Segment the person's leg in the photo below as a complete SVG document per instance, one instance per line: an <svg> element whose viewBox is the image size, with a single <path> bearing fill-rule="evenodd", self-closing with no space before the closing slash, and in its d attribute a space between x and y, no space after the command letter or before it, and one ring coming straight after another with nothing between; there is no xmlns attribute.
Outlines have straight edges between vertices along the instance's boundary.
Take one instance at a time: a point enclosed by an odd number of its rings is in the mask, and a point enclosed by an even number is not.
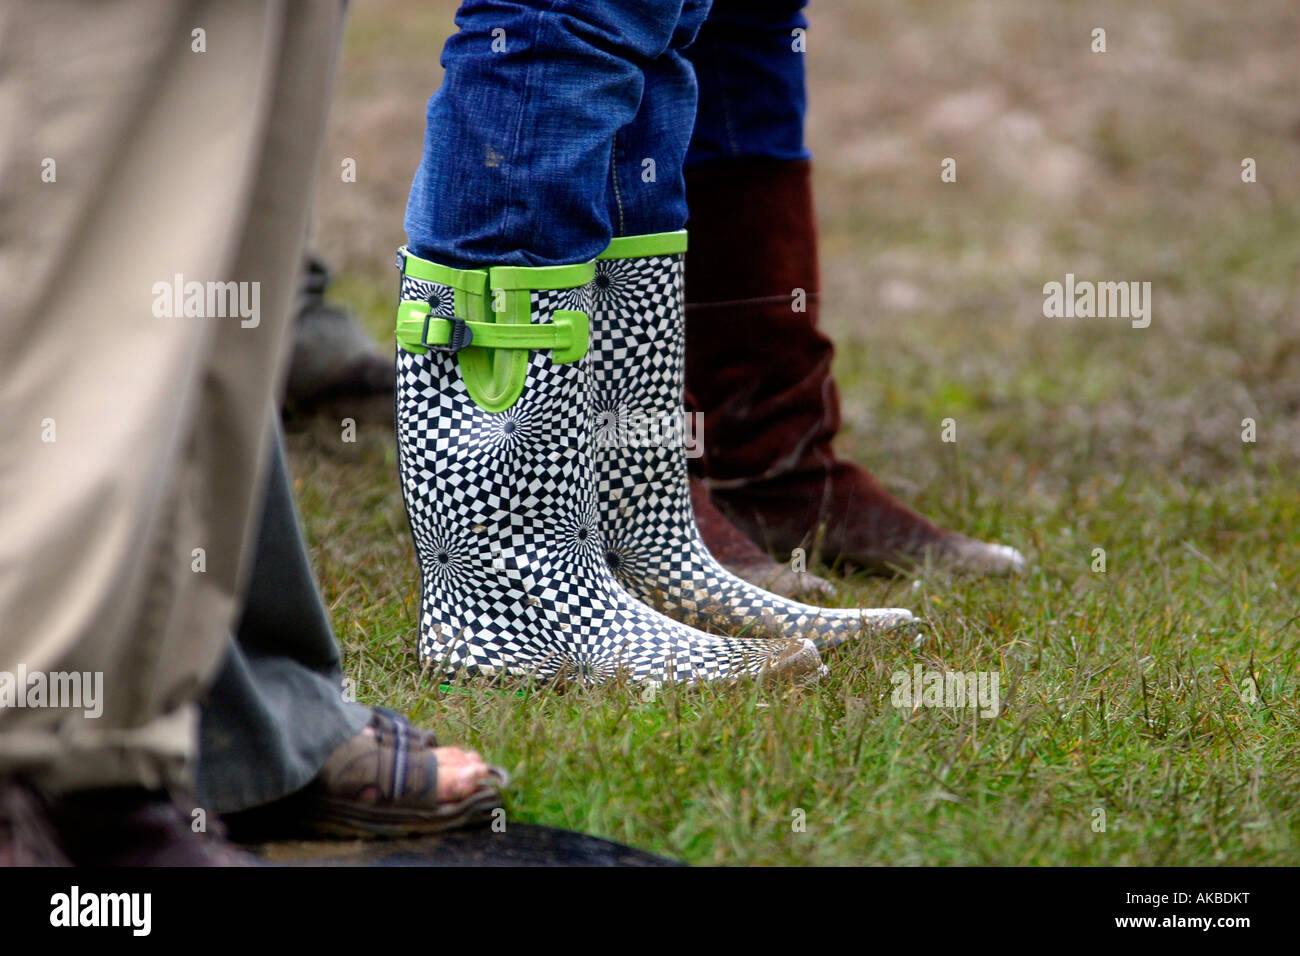
<svg viewBox="0 0 1300 956"><path fill-rule="evenodd" d="M605 172L605 198L611 238L650 235L683 230L688 215L683 167L693 128L697 99L697 87L693 68L680 52L694 41L708 13L711 0L687 0L681 6L681 14L666 46L659 54L642 62L643 93L632 115L613 135L611 160Z"/></svg>
<svg viewBox="0 0 1300 956"><path fill-rule="evenodd" d="M30 126L5 139L15 171L47 154L57 162L57 180L39 189L14 184L7 192L4 357L7 527L0 544L0 603L5 621L4 664L105 673L104 714L93 721L40 710L5 710L0 753L7 769L22 767L54 789L129 783L156 787L184 781L193 747L193 696L218 662L240 584L243 541L258 486L272 376L282 340L292 261L276 276L238 256L238 241L252 205L270 198L289 205L305 185L267 197L257 189L272 96L284 63L272 36L283 27L284 9L245 5L52 3L17 9L5 39L20 70L10 84L13 96L30 97ZM260 281L260 322L166 315L176 274L191 280ZM304 180L316 136L284 145ZM205 54L190 52L190 29L200 21L213 41ZM178 149L186 142L205 142L204 150ZM215 140L207 134L215 123L227 132ZM286 228L296 243L301 218ZM320 107L302 113L319 125Z"/></svg>
<svg viewBox="0 0 1300 956"><path fill-rule="evenodd" d="M295 515L282 442L277 432L273 442L268 482L246 601L221 671L202 699L196 802L211 813L226 814L273 802L304 787L317 776L331 753L370 722L371 709L345 698L340 651L314 581Z"/></svg>
<svg viewBox="0 0 1300 956"><path fill-rule="evenodd" d="M696 96L695 72L677 50L692 40L705 10L697 7L695 19L682 21L677 43L645 67L645 95L635 121L618 132L611 178L611 217L619 234L597 263L591 318L592 406L598 419L594 456L607 558L620 583L637 598L690 625L808 637L824 648L852 639L865 631L877 633L909 624L913 616L901 609L833 610L804 605L776 596L728 572L708 551L697 528L687 476L688 436L683 415L684 329L682 274L687 243L683 161L688 147Z"/></svg>
<svg viewBox="0 0 1300 956"><path fill-rule="evenodd" d="M635 118L644 92L643 68L668 48L681 12L682 0L664 3L611 2L607 0L465 0L456 16L458 31L448 39L441 58L445 71L441 87L429 101L423 157L412 184L405 221L409 250L417 256L454 268L480 269L491 266L534 267L589 262L605 249L613 232L605 196L616 133Z"/></svg>
<svg viewBox="0 0 1300 956"><path fill-rule="evenodd" d="M808 23L804 11L809 0L715 0L695 42L684 51L695 70L700 93L695 123L685 163L689 167L729 160L759 158L788 161L808 160L812 157L803 137L806 106L804 44Z"/></svg>
<svg viewBox="0 0 1300 956"><path fill-rule="evenodd" d="M59 794L67 842L80 862L130 860L134 847L96 844L113 830L95 824L142 810L141 826L159 826L178 839L191 831L145 806L167 804L160 791L192 783L198 695L220 662L245 574L248 534L260 498L272 392L285 342L288 308L326 106L341 7L295 3L55 3L5 5L3 98L25 104L3 146L3 326L4 495L9 511L0 545L0 671L102 673L102 712L7 708L0 712L0 774ZM204 316L174 312L178 283L203 282ZM44 156L51 180L33 189L24 170L41 170ZM194 51L192 30L205 30L206 52Z"/></svg>
<svg viewBox="0 0 1300 956"><path fill-rule="evenodd" d="M865 469L837 457L831 443L841 424L838 393L832 375L833 343L818 329L819 277L808 149L803 141L805 0L718 0L697 42L688 51L699 77L701 104L687 162L691 241L687 273L687 392L704 419L705 453L697 465L713 499L742 532L786 561L795 548L819 546L822 558L832 564L844 561L883 570L930 559L958 570L992 573L1014 570L1024 562L1016 551L943 530L897 501ZM725 527L705 524L706 541L728 544Z"/></svg>
<svg viewBox="0 0 1300 956"><path fill-rule="evenodd" d="M715 95L700 103L694 68L683 72L681 55L674 52L673 58L655 68L653 83L659 95L644 99L636 119L616 137L610 193L610 218L616 236L634 236L682 229L686 221L686 187L683 173L688 148L698 155L701 129L717 129L722 136L727 124ZM690 489L695 519L711 553L732 572L758 586L790 598L802 595L829 597L835 592L830 583L806 571L797 573L774 561L719 513L701 480L692 473ZM690 32L678 38L688 41L675 48L698 46L702 14L709 13L707 1L682 13ZM710 115L696 117L694 124L684 124L683 100L689 95L693 114L697 104Z"/></svg>
<svg viewBox="0 0 1300 956"><path fill-rule="evenodd" d="M807 26L799 3L779 3L775 10L762 3L739 9L733 4L725 5L712 16L714 23L727 22L740 33L735 38L721 37L710 23L686 54L694 66L702 92L687 160L688 166L742 155L756 148L790 160L808 157L803 140L804 93L801 60L789 63L785 56L772 57L769 49ZM700 457L691 461L690 488L698 525L711 553L733 573L764 588L789 597L830 598L836 593L831 583L803 569L798 571L773 559L719 511L702 477L706 463ZM708 243L714 238L705 231L691 244ZM687 404L693 408L688 379ZM757 79L757 88L744 87ZM736 61L750 61L744 69Z"/></svg>
<svg viewBox="0 0 1300 956"><path fill-rule="evenodd" d="M608 246L619 213L608 195L610 176L626 161L615 152L616 135L645 107L645 70L681 39L683 3L585 2L465 2L443 56L445 83L430 103L424 160L414 180L406 220L410 246L398 257L404 275L398 325L398 402L399 468L422 574L420 653L443 670L605 679L622 670L637 679L690 681L770 672L801 674L819 667L816 652L806 641L727 640L688 629L640 604L621 589L606 563L592 465L587 353L593 259ZM677 216L684 214L680 173L676 172ZM681 128L676 149L683 150L688 130Z"/></svg>
<svg viewBox="0 0 1300 956"><path fill-rule="evenodd" d="M499 787L506 779L504 772L487 766L476 752L438 745L432 734L410 727L399 714L371 709L345 698L340 652L315 584L296 518L282 441L277 432L272 447L268 484L244 609L220 675L202 699L196 803L208 812L220 815L236 837L271 838L325 832L353 836L404 835L482 821L503 804Z"/></svg>

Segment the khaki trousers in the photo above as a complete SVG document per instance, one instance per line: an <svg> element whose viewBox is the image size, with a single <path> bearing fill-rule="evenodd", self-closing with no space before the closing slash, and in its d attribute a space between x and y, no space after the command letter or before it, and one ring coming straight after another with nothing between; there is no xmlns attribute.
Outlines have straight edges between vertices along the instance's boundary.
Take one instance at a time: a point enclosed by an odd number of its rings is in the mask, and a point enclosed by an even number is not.
<svg viewBox="0 0 1300 956"><path fill-rule="evenodd" d="M0 706L0 775L19 775L55 792L103 786L186 786L191 780L196 744L196 697L213 677L234 626L265 475L272 397L279 376L342 20L342 0L41 0L35 3L0 0L0 393L0 703L6 674L102 673L102 714L88 716L85 708Z"/></svg>

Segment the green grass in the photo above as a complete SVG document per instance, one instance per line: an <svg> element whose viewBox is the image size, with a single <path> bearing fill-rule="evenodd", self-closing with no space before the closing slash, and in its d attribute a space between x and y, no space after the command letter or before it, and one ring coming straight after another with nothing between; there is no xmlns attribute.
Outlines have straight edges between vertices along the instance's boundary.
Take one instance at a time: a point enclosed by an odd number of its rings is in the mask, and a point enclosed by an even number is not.
<svg viewBox="0 0 1300 956"><path fill-rule="evenodd" d="M956 580L940 574L844 581L840 604L906 604L931 624L926 647L860 643L829 656L830 674L812 689L662 689L653 701L631 687L439 690L415 659L416 569L397 483L391 428L364 426L356 444L341 444L336 423L318 422L290 439L297 490L320 581L362 700L408 710L448 741L473 745L513 772L510 818L591 831L698 864L1300 864L1300 716L1297 712L1300 510L1300 186L1293 106L1300 98L1291 41L1300 13L1283 1L1224 11L1214 3L1096 4L1079 13L1033 3L886 3L814 9L810 62L828 328L836 339L846 424L839 447L941 524L1023 548L1033 568L1014 580ZM343 270L335 295L359 309L377 336L391 334L391 249L418 143L424 99L438 81L432 61L384 59L390 43L439 48L438 26L411 0L355 10L331 155L357 155L364 182L321 187L321 245ZM1043 320L1041 286L1070 270L1082 278L1152 281L1156 308L1148 330L1114 320ZM891 706L891 675L915 665L1001 674L1000 716ZM974 88L993 106L978 122L937 124L935 104ZM1099 58L1073 49L1095 21L1108 26L1113 52ZM938 159L959 157L959 183L939 185ZM1239 182L1241 156L1260 159L1260 183ZM939 441L944 417L958 421L957 444ZM1240 441L1245 417L1257 420L1258 443ZM1093 548L1106 550L1106 573L1092 572Z"/></svg>
<svg viewBox="0 0 1300 956"><path fill-rule="evenodd" d="M922 499L931 513L969 532L1021 543L1035 560L1032 572L1012 580L968 581L931 573L901 581L851 580L842 586L841 603L905 603L930 621L930 639L920 651L892 643L858 644L830 655L831 674L811 689L781 691L761 688L662 689L649 701L637 687L562 688L525 685L523 697L480 683L442 694L414 657L416 574L395 482L392 439L382 426L365 429L357 446L339 446L329 425L292 438L301 474L299 493L325 591L362 700L401 708L438 729L445 740L476 746L514 774L510 817L593 832L698 863L775 864L927 863L1078 864L1296 863L1300 832L1300 722L1296 707L1296 530L1300 508L1289 472L1261 470L1242 454L1235 475L1203 486L1144 471L1063 477L1056 493L1006 486L991 460L953 457L942 486ZM890 675L919 661L929 667L1000 673L1003 711L991 721L963 712L892 707ZM998 458L1030 455L1041 436L1026 431L1004 437ZM1106 573L1091 571L1093 547L1106 548ZM1257 689L1254 704L1242 699L1247 677ZM1105 832L1092 829L1099 809L1105 812ZM792 829L799 809L806 828Z"/></svg>

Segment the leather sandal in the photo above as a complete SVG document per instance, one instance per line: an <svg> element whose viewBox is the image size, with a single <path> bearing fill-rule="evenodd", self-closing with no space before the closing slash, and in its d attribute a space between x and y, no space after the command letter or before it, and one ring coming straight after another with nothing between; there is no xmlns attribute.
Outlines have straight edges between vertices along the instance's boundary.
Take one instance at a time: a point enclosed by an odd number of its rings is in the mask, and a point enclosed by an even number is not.
<svg viewBox="0 0 1300 956"><path fill-rule="evenodd" d="M334 751L313 783L303 790L296 801L301 823L315 833L344 837L395 837L431 833L487 823L503 804L501 791L510 780L502 768L489 767L490 780L459 802L439 802L437 798L438 764L434 749L439 743L431 731L413 728L404 716L384 708L375 708L369 726L374 734L359 733Z"/></svg>

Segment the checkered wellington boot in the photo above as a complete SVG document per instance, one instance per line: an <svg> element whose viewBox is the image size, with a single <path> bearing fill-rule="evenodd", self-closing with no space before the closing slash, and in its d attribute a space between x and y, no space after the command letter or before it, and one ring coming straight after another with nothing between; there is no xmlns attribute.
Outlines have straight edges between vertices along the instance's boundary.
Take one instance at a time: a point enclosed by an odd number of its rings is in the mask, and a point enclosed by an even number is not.
<svg viewBox="0 0 1300 956"><path fill-rule="evenodd" d="M595 457L601 510L599 516L609 547L607 559L621 584L633 595L691 626L749 627L752 633L812 638L820 648L833 647L860 634L915 631L916 619L906 609L825 609L795 602L769 593L732 574L713 558L702 541L692 510L687 473L689 429L683 429L684 326L683 275L686 231L616 239L597 261L592 296L591 331Z"/></svg>
<svg viewBox="0 0 1300 956"><path fill-rule="evenodd" d="M396 417L401 484L421 570L420 655L444 673L511 674L601 680L622 672L634 680L692 682L754 675L799 678L819 673L822 665L813 644L799 640L754 641L713 636L687 628L636 601L619 586L606 563L597 505L589 426L588 318L593 264L540 268L451 269L416 257L403 249L397 256L402 278L398 322Z"/></svg>

